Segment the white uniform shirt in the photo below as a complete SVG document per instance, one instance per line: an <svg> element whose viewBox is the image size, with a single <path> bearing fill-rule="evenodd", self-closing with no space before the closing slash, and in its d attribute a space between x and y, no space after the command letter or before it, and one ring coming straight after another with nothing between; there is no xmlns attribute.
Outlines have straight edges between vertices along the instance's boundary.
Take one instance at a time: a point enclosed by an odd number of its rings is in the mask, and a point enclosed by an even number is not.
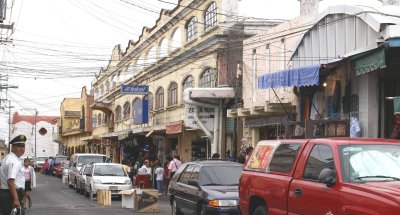
<svg viewBox="0 0 400 215"><path fill-rule="evenodd" d="M10 152L5 158L0 168L0 188L3 189L9 189L8 187L7 180L11 178L15 180L15 184L17 189L21 188L25 189L25 180L22 170L21 172L22 166L22 165L17 156L12 152Z"/></svg>

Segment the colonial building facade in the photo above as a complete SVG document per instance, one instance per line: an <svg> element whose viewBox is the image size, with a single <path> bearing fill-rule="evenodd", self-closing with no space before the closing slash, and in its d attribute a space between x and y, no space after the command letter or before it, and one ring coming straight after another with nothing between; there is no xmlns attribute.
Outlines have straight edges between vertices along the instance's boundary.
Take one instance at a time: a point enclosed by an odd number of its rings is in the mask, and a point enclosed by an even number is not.
<svg viewBox="0 0 400 215"><path fill-rule="evenodd" d="M93 102L93 96L87 93L86 87L83 87L81 93L81 98L65 98L61 104L60 109L60 115L61 115L57 121L57 126L59 131L55 137L55 141L59 143L63 146L63 153L69 156L75 153L85 153L100 152L100 146L96 144L93 140L92 131L92 113L91 106Z"/></svg>
<svg viewBox="0 0 400 215"><path fill-rule="evenodd" d="M144 27L138 41L130 41L126 50L121 50L119 45L115 47L108 66L100 71L93 84L94 96L93 110L94 136L99 136L106 152L116 163L124 159L133 160L139 157L157 158L164 160L167 155L179 154L183 160L195 159L209 157L211 153L221 153L237 146L234 139L241 139L241 135L233 132L232 123L226 121L226 109L231 106L235 94L233 86L236 80L237 65L242 61L242 41L260 30L275 26L278 22L237 22L238 1L210 0L203 1L181 0L173 10L162 10L154 27ZM145 93L131 89L143 87ZM187 89L186 107L183 92Z"/></svg>

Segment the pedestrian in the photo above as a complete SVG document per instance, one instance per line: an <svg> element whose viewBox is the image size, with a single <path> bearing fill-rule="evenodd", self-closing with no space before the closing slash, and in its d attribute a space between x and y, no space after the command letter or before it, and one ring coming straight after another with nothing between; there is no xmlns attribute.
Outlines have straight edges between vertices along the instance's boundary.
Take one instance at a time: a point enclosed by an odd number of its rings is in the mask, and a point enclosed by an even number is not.
<svg viewBox="0 0 400 215"><path fill-rule="evenodd" d="M219 153L215 153L212 155L212 159L219 159L220 158L220 154Z"/></svg>
<svg viewBox="0 0 400 215"><path fill-rule="evenodd" d="M182 164L180 160L179 161L180 156L179 155L175 155L173 159L169 164L168 168L169 172L169 179L173 179L172 178L175 173L179 168Z"/></svg>
<svg viewBox="0 0 400 215"><path fill-rule="evenodd" d="M230 161L235 161L235 160L230 154L230 150L227 150L225 153L225 160Z"/></svg>
<svg viewBox="0 0 400 215"><path fill-rule="evenodd" d="M241 152L240 153L237 159L237 162L244 164L246 160L246 153L243 149L239 151Z"/></svg>
<svg viewBox="0 0 400 215"><path fill-rule="evenodd" d="M163 194L163 179L164 171L163 167L162 167L160 162L156 165L158 165L155 171L156 175L156 179L157 185L158 194L161 195Z"/></svg>
<svg viewBox="0 0 400 215"><path fill-rule="evenodd" d="M18 135L8 143L11 145L11 152L5 157L1 166L0 167L0 215L9 215L14 208L18 208L17 209L18 214L25 214L23 208L21 208L23 193L25 186L25 180L22 170L21 172L22 165L19 159L25 152L25 148L26 136L22 135Z"/></svg>
<svg viewBox="0 0 400 215"><path fill-rule="evenodd" d="M45 159L45 161L43 167L43 171L45 172L42 172L46 175L50 174L49 173L49 165L50 167L48 160L49 159Z"/></svg>
<svg viewBox="0 0 400 215"><path fill-rule="evenodd" d="M251 146L247 148L246 151L246 161L247 161L253 151L253 147Z"/></svg>
<svg viewBox="0 0 400 215"><path fill-rule="evenodd" d="M23 197L23 205L25 210L27 207L27 201L28 199L28 204L30 209L32 206L32 198L30 194L31 194L32 188L35 188L36 186L36 177L34 169L30 164L30 160L27 158L25 159L24 160L24 167L22 167L22 171L24 175L25 181L25 191Z"/></svg>
<svg viewBox="0 0 400 215"><path fill-rule="evenodd" d="M164 164L164 176L165 186L165 190L168 191L168 188L170 180L169 175L169 171L168 166L169 168L169 164L172 160L172 157L169 155L168 155Z"/></svg>

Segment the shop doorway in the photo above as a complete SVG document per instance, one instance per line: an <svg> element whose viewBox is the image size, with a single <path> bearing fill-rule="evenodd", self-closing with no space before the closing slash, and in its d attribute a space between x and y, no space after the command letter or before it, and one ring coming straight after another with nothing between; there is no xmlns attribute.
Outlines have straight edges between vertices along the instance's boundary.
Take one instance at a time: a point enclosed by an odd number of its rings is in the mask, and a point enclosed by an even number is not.
<svg viewBox="0 0 400 215"><path fill-rule="evenodd" d="M399 80L393 81L395 80L386 80L382 82L381 81L382 85L384 94L383 98L384 100L384 111L383 115L384 115L383 119L384 128L383 130L384 134L383 138L391 138L393 129L394 127L394 100L392 99L386 99L389 98L396 97L400 96L400 82Z"/></svg>
<svg viewBox="0 0 400 215"><path fill-rule="evenodd" d="M211 146L209 141L207 140L209 139L205 139L201 140L198 140L192 141L191 154L191 160L204 159L208 158L211 153Z"/></svg>

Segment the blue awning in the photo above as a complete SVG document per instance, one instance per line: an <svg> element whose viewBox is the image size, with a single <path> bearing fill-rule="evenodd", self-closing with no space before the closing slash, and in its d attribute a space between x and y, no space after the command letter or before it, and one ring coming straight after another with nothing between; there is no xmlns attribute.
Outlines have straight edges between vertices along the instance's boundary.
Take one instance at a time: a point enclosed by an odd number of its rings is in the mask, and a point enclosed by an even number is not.
<svg viewBox="0 0 400 215"><path fill-rule="evenodd" d="M304 86L319 85L319 72L320 64L316 65L313 65L305 67L293 68L289 69L262 75L258 77L258 89L276 88L280 87L299 86Z"/></svg>

